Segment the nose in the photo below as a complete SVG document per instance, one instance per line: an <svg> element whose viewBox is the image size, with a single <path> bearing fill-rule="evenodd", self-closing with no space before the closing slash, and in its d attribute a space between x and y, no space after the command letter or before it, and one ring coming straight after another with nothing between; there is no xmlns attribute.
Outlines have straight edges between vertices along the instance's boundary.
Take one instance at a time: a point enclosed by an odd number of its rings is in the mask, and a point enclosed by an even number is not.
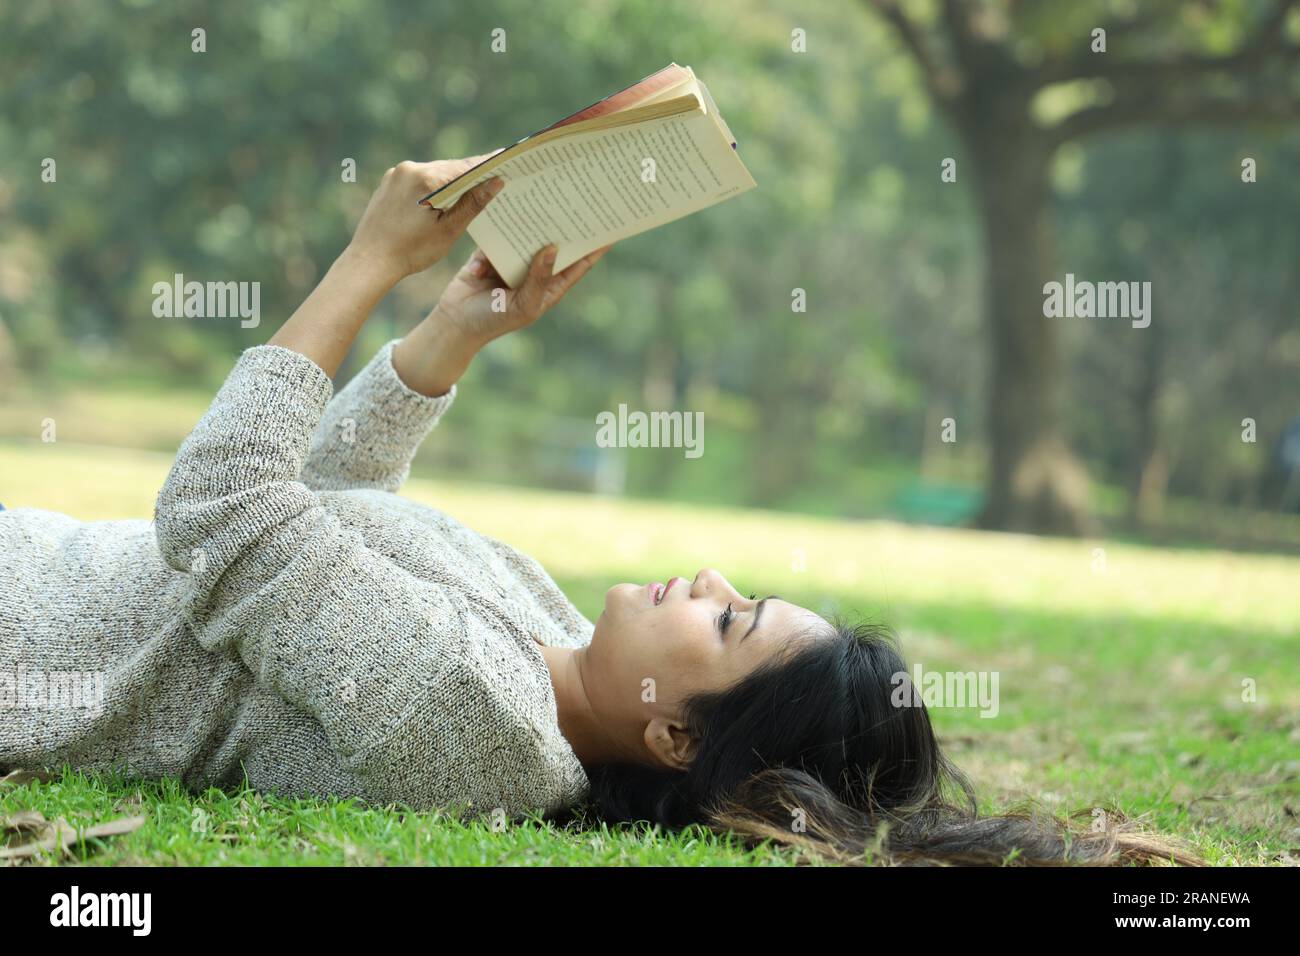
<svg viewBox="0 0 1300 956"><path fill-rule="evenodd" d="M698 573L692 585L691 593L692 597L700 596L715 590L732 590L730 584L720 572L711 568L705 568Z"/></svg>

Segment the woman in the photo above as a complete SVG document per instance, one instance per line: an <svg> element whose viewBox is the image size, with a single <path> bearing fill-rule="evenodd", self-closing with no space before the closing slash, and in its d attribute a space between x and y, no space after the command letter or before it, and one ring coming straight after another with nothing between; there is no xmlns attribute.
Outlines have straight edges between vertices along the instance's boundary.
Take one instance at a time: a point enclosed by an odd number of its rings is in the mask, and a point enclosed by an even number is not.
<svg viewBox="0 0 1300 956"><path fill-rule="evenodd" d="M0 735L2 766L115 768L146 777L174 776L192 787L250 784L286 795L337 795L381 803L555 812L587 804L608 820L650 819L672 827L699 821L806 846L834 857L999 862L1014 852L1030 862L1164 858L1178 851L1112 829L1065 842L1060 825L1024 817L981 818L946 801L950 790L974 805L970 786L938 747L924 707L894 707L890 693L905 665L890 640L872 629L837 627L777 596L743 596L715 570L658 583L613 586L593 627L534 560L435 511L397 496L417 447L454 400L457 380L484 343L535 322L593 266L604 249L552 276L553 250L542 250L521 287L508 291L479 252L458 272L429 316L403 340L387 345L337 397L330 381L373 306L401 279L440 260L500 185L485 182L444 214L416 205L416 200L470 166L461 162L401 163L385 175L348 246L312 294L265 346L247 349L179 454L157 500L155 520L82 523L58 514L16 507L0 515L0 649L10 689Z"/></svg>

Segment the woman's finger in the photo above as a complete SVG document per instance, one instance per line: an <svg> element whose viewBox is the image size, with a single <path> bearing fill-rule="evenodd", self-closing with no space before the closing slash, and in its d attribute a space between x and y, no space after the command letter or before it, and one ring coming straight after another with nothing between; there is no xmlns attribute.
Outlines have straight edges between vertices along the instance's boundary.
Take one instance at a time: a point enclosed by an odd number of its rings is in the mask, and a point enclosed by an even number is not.
<svg viewBox="0 0 1300 956"><path fill-rule="evenodd" d="M498 153L502 149L498 149L487 153L463 158L460 162L466 164L466 168L471 168L480 164Z"/></svg>
<svg viewBox="0 0 1300 956"><path fill-rule="evenodd" d="M467 192L449 209L443 212L439 222L445 223L452 229L457 237L467 228L470 223L504 187L504 180L495 177L476 186Z"/></svg>
<svg viewBox="0 0 1300 956"><path fill-rule="evenodd" d="M486 256L481 248L476 248L470 259L467 263L467 270L474 278L486 278L490 266Z"/></svg>
<svg viewBox="0 0 1300 956"><path fill-rule="evenodd" d="M493 287L501 287L505 284L495 267L482 250L478 249L475 254L473 268L473 273L477 278L485 280Z"/></svg>
<svg viewBox="0 0 1300 956"><path fill-rule="evenodd" d="M481 155L449 160L436 160L415 164L420 170L426 182L433 188L443 185L462 175L492 156L493 152Z"/></svg>
<svg viewBox="0 0 1300 956"><path fill-rule="evenodd" d="M515 303L518 310L528 322L536 319L545 307L546 293L558 251L556 245L552 244L540 250L534 258L523 282L516 291Z"/></svg>
<svg viewBox="0 0 1300 956"><path fill-rule="evenodd" d="M605 254L612 246L606 246L594 251L568 266L558 274L551 278L547 285L545 296L545 307L549 308L559 301Z"/></svg>

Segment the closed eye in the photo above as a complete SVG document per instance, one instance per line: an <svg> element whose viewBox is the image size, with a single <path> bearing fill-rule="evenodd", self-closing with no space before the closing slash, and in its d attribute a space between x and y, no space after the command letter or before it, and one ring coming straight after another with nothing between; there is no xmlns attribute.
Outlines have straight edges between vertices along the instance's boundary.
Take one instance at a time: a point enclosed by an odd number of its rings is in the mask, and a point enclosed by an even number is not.
<svg viewBox="0 0 1300 956"><path fill-rule="evenodd" d="M726 609L718 618L718 626L719 632L725 636L726 631L734 619L735 613L732 603L729 603ZM761 614L762 604L760 601L760 605L755 610L755 623L750 629L751 633L757 623L758 614ZM748 597L752 600L756 597L756 594L752 594Z"/></svg>

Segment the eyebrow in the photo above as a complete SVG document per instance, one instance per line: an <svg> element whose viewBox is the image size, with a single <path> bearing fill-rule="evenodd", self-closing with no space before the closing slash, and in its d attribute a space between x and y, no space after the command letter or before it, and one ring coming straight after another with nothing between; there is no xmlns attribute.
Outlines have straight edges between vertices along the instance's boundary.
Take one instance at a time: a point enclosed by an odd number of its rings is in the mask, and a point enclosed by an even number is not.
<svg viewBox="0 0 1300 956"><path fill-rule="evenodd" d="M757 627L766 603L770 599L781 599L776 595L771 595L759 601L755 609L754 618L750 627L742 637L741 642L751 634Z"/></svg>

